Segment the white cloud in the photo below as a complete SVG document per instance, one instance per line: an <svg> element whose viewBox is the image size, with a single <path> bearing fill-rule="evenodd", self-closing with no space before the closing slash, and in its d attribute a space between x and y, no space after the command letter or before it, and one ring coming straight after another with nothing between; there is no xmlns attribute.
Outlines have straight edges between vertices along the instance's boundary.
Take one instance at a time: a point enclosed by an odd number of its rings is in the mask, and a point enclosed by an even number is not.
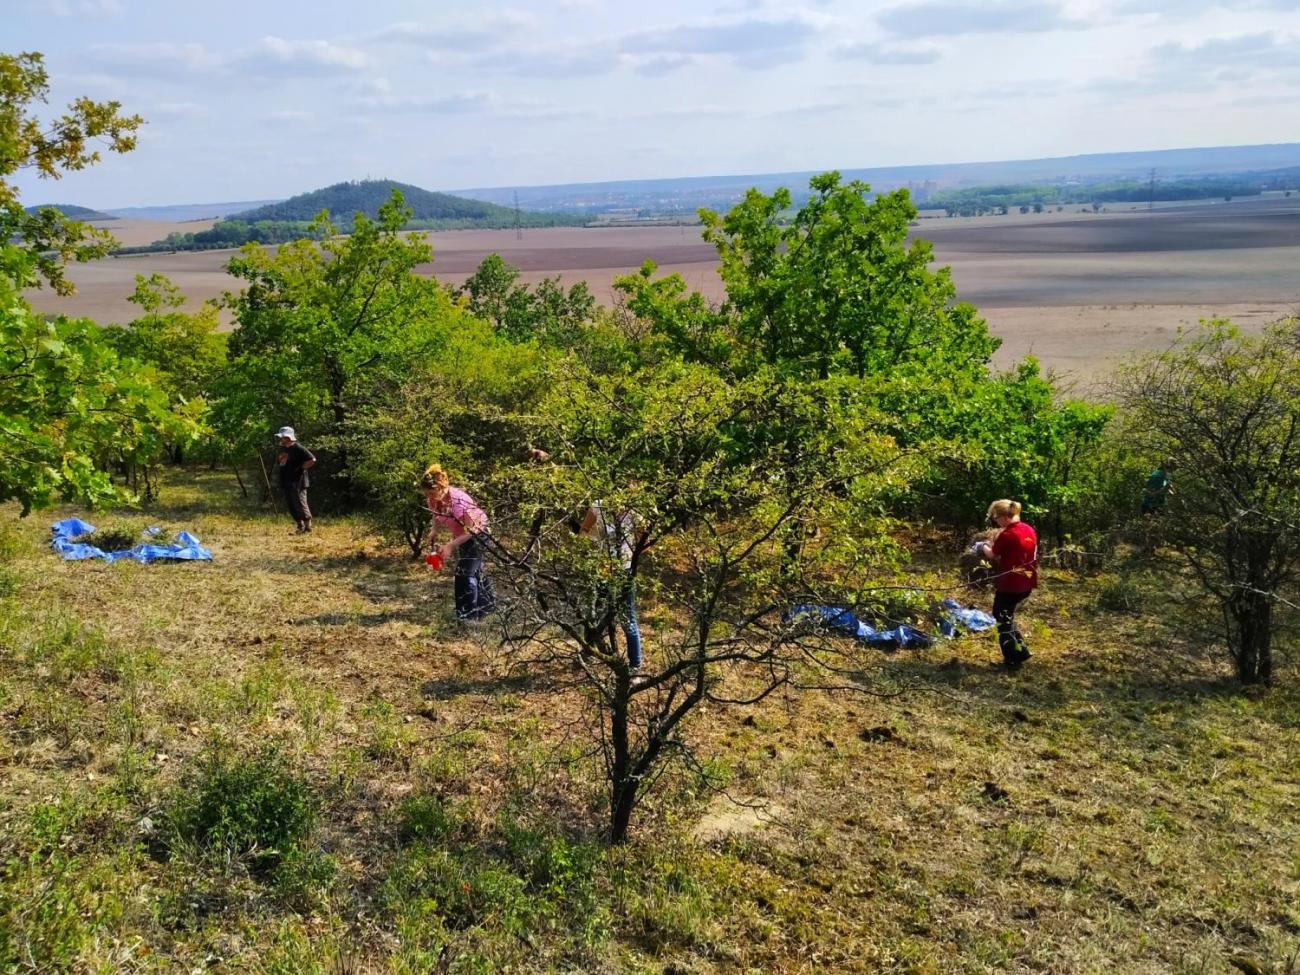
<svg viewBox="0 0 1300 975"><path fill-rule="evenodd" d="M523 120L568 118L577 114L573 109L560 107L548 101L531 99L506 99L489 90L466 90L455 92L411 95L376 92L356 98L351 104L363 114L453 116Z"/></svg>
<svg viewBox="0 0 1300 975"><path fill-rule="evenodd" d="M635 63L634 70L638 73L648 77L662 77L676 72L694 63L695 59L687 55L675 54L651 56Z"/></svg>
<svg viewBox="0 0 1300 975"><path fill-rule="evenodd" d="M401 114L444 115L461 115L491 111L499 102L496 95L487 91L463 91L446 94L420 95L394 95L390 93L379 93L358 99L357 104L366 111Z"/></svg>
<svg viewBox="0 0 1300 975"><path fill-rule="evenodd" d="M881 65L915 65L930 64L938 60L943 55L939 48L928 45L893 45L870 42L856 42L841 45L832 50L832 56L838 60L862 62Z"/></svg>
<svg viewBox="0 0 1300 975"><path fill-rule="evenodd" d="M370 60L365 53L355 48L342 46L325 40L288 40L274 36L265 36L253 48L238 55L232 60L232 66L260 73L290 76L324 75L364 69Z"/></svg>
<svg viewBox="0 0 1300 975"><path fill-rule="evenodd" d="M365 42L408 45L426 49L454 53L475 53L499 48L522 36L535 32L538 23L533 15L516 11L503 11L481 19L471 24L463 22L449 23L437 23L405 21L391 24L366 36Z"/></svg>
<svg viewBox="0 0 1300 975"><path fill-rule="evenodd" d="M745 67L759 68L802 59L825 25L823 21L805 15L775 19L751 18L679 24L669 27L638 31L625 35L618 43L624 53L639 55L677 56L693 55L728 57Z"/></svg>
<svg viewBox="0 0 1300 975"><path fill-rule="evenodd" d="M1139 66L1138 73L1129 77L1110 77L1089 82L1085 87L1087 91L1112 96L1221 91L1236 92L1245 84L1266 76L1271 86L1300 86L1300 38L1267 31L1230 37L1211 38L1194 44L1170 42L1151 48Z"/></svg>
<svg viewBox="0 0 1300 975"><path fill-rule="evenodd" d="M1260 70L1277 69L1300 71L1300 42L1294 37L1280 36L1273 32L1262 32L1233 37L1208 39L1198 44L1166 43L1151 49L1149 57L1155 68L1162 73L1186 76L1212 75L1217 76L1229 71L1249 76Z"/></svg>
<svg viewBox="0 0 1300 975"><path fill-rule="evenodd" d="M293 123L309 121L316 117L314 113L303 110L284 109L267 112L261 116L262 120L277 123Z"/></svg>
<svg viewBox="0 0 1300 975"><path fill-rule="evenodd" d="M913 37L1042 32L1066 29L1080 29L1088 26L1085 22L1068 18L1058 4L1041 0L1008 0L980 4L938 0L893 7L881 13L877 19L880 25L895 35Z"/></svg>
<svg viewBox="0 0 1300 975"><path fill-rule="evenodd" d="M103 68L111 74L171 78L209 74L221 68L223 60L200 43L154 42L150 43L106 44L91 47L88 59Z"/></svg>
<svg viewBox="0 0 1300 975"><path fill-rule="evenodd" d="M268 35L249 48L224 54L211 51L202 43L161 42L129 44L97 45L90 50L89 59L110 74L131 77L148 77L174 80L193 79L214 75L249 74L261 77L318 77L358 71L368 66L369 59L363 51L322 40L290 40Z"/></svg>
<svg viewBox="0 0 1300 975"><path fill-rule="evenodd" d="M619 66L621 60L617 52L600 44L570 47L546 47L527 49L518 48L502 50L474 60L475 67L487 68L522 77L547 78L557 79L594 76L611 72Z"/></svg>
<svg viewBox="0 0 1300 975"><path fill-rule="evenodd" d="M1300 10L1300 0L1121 0L1115 11L1121 14L1170 14L1185 18L1190 15L1216 9L1221 9L1234 12L1255 11L1274 11L1283 12Z"/></svg>

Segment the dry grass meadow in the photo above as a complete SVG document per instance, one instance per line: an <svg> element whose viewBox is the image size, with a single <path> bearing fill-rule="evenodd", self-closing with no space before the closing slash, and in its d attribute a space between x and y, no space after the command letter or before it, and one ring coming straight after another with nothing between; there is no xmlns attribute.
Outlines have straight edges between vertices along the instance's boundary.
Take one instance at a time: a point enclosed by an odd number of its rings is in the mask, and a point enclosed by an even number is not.
<svg viewBox="0 0 1300 975"><path fill-rule="evenodd" d="M1052 570L1025 611L1035 658L1014 676L997 669L991 637L969 637L920 653L862 653L862 684L897 696L807 694L702 716L689 733L728 781L729 800L675 781L646 809L632 845L612 852L600 847L597 774L583 747L581 694L553 673L508 671L489 630L459 630L449 619L448 582L375 542L356 522L323 520L310 538L290 537L288 521L243 501L226 473L174 474L154 509L110 515L109 521L192 529L216 553L213 564L141 565L60 562L46 547L48 521L73 511L0 523L0 764L0 963L10 971L343 973L518 972L760 973L785 972L1293 973L1300 969L1300 709L1292 657L1276 690L1253 696L1235 690L1170 566L1119 556L1097 577ZM182 810L223 791L219 755L238 762L271 753L316 813L310 832L268 871L263 849L225 857L184 841ZM907 582L950 585L950 555L920 550ZM659 617L651 605L645 611L650 667Z"/></svg>
<svg viewBox="0 0 1300 975"><path fill-rule="evenodd" d="M921 220L917 233L934 242L938 262L952 266L960 297L975 304L1004 343L996 361L1003 366L1031 353L1047 366L1085 384L1101 379L1120 357L1132 351L1164 348L1180 328L1207 317L1230 317L1248 330L1295 313L1300 303L1300 199L1275 197L1252 201L1160 207L1152 211L1121 209L1095 214L1078 212ZM691 227L529 229L518 239L513 231L455 231L430 234L436 260L426 271L449 281L461 281L493 250L521 269L527 283L558 274L565 282L586 281L601 302L613 303L613 277L636 270L648 257L715 301L723 297L715 253ZM69 269L79 294L63 300L43 291L29 295L37 309L88 316L100 321L126 322L135 309L127 301L136 273L169 275L195 303L220 296L231 284L223 269L230 251L124 256ZM162 237L165 230L187 229L198 224L133 226L134 221L114 221L109 227L125 239Z"/></svg>

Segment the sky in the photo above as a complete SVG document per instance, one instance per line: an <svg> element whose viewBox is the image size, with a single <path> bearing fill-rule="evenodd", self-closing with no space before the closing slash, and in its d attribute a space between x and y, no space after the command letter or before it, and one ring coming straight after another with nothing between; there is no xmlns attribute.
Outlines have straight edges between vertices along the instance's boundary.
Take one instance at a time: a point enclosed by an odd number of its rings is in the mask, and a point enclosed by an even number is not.
<svg viewBox="0 0 1300 975"><path fill-rule="evenodd" d="M349 179L392 178L433 190L1044 157L1095 152L1300 141L1300 0L719 0L516 0L502 4L404 0L223 0L215 4L171 0L1 0L0 52L42 51L51 76L50 113L78 95L114 100L148 120L136 150L55 183L19 176L25 203L72 203L102 208L277 198Z"/></svg>

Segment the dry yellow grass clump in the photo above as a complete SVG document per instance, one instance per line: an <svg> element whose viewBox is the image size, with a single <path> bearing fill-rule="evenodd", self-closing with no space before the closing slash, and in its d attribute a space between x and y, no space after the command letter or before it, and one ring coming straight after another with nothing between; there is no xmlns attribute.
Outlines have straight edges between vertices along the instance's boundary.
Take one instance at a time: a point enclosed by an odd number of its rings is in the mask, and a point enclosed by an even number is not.
<svg viewBox="0 0 1300 975"><path fill-rule="evenodd" d="M600 789L576 690L558 690L552 674L508 671L489 629L462 631L450 621L448 580L379 545L351 522L322 520L313 536L291 537L289 522L248 508L226 476L200 473L167 484L162 507L116 519L190 529L215 551L213 564L62 563L44 547L47 518L5 519L0 575L0 763L0 971L424 972L1296 972L1300 942L1300 702L1289 669L1277 690L1249 697L1230 685L1227 669L1174 620L1178 576L1156 564L1133 566L1117 603L1114 583L1054 572L1024 610L1035 658L1015 676L996 668L991 637L969 637L920 654L863 655L875 686L913 689L895 697L794 695L745 710L708 713L690 732L742 807L677 780L656 797L631 847L610 852L598 843ZM649 664L654 665L654 609L647 607Z"/></svg>

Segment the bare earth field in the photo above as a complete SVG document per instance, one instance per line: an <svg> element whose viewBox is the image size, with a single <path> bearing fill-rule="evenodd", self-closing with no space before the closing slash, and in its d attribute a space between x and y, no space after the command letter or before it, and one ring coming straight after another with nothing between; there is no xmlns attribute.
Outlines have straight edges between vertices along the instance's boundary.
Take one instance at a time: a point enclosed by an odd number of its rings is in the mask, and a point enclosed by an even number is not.
<svg viewBox="0 0 1300 975"><path fill-rule="evenodd" d="M128 219L124 218L100 221L91 221L92 225L109 231L124 246L140 246L160 240L172 233L194 233L209 229L214 225L216 219L204 219L181 222L171 222L156 220Z"/></svg>
<svg viewBox="0 0 1300 975"><path fill-rule="evenodd" d="M1181 326L1209 316L1227 316L1250 329L1294 312L1300 304L1300 199L1274 198L1209 205L1166 206L1152 211L1077 212L924 220L917 232L934 242L938 262L952 267L961 298L977 305L1004 344L997 359L1002 365L1032 353L1046 365L1084 381L1097 378L1126 351L1163 347ZM462 280L492 250L523 270L525 282L558 275L567 282L586 281L601 302L613 302L612 280L651 259L715 301L723 296L714 252L691 227L560 228L525 231L521 239L512 230L440 232L430 235L436 253L432 271L448 280ZM42 291L31 295L36 308L115 322L127 320L134 310L126 301L136 273L166 273L196 302L219 296L231 283L222 270L228 251L115 258L71 269L80 293L64 300ZM119 220L111 228L125 243L156 239L173 230L201 227Z"/></svg>

